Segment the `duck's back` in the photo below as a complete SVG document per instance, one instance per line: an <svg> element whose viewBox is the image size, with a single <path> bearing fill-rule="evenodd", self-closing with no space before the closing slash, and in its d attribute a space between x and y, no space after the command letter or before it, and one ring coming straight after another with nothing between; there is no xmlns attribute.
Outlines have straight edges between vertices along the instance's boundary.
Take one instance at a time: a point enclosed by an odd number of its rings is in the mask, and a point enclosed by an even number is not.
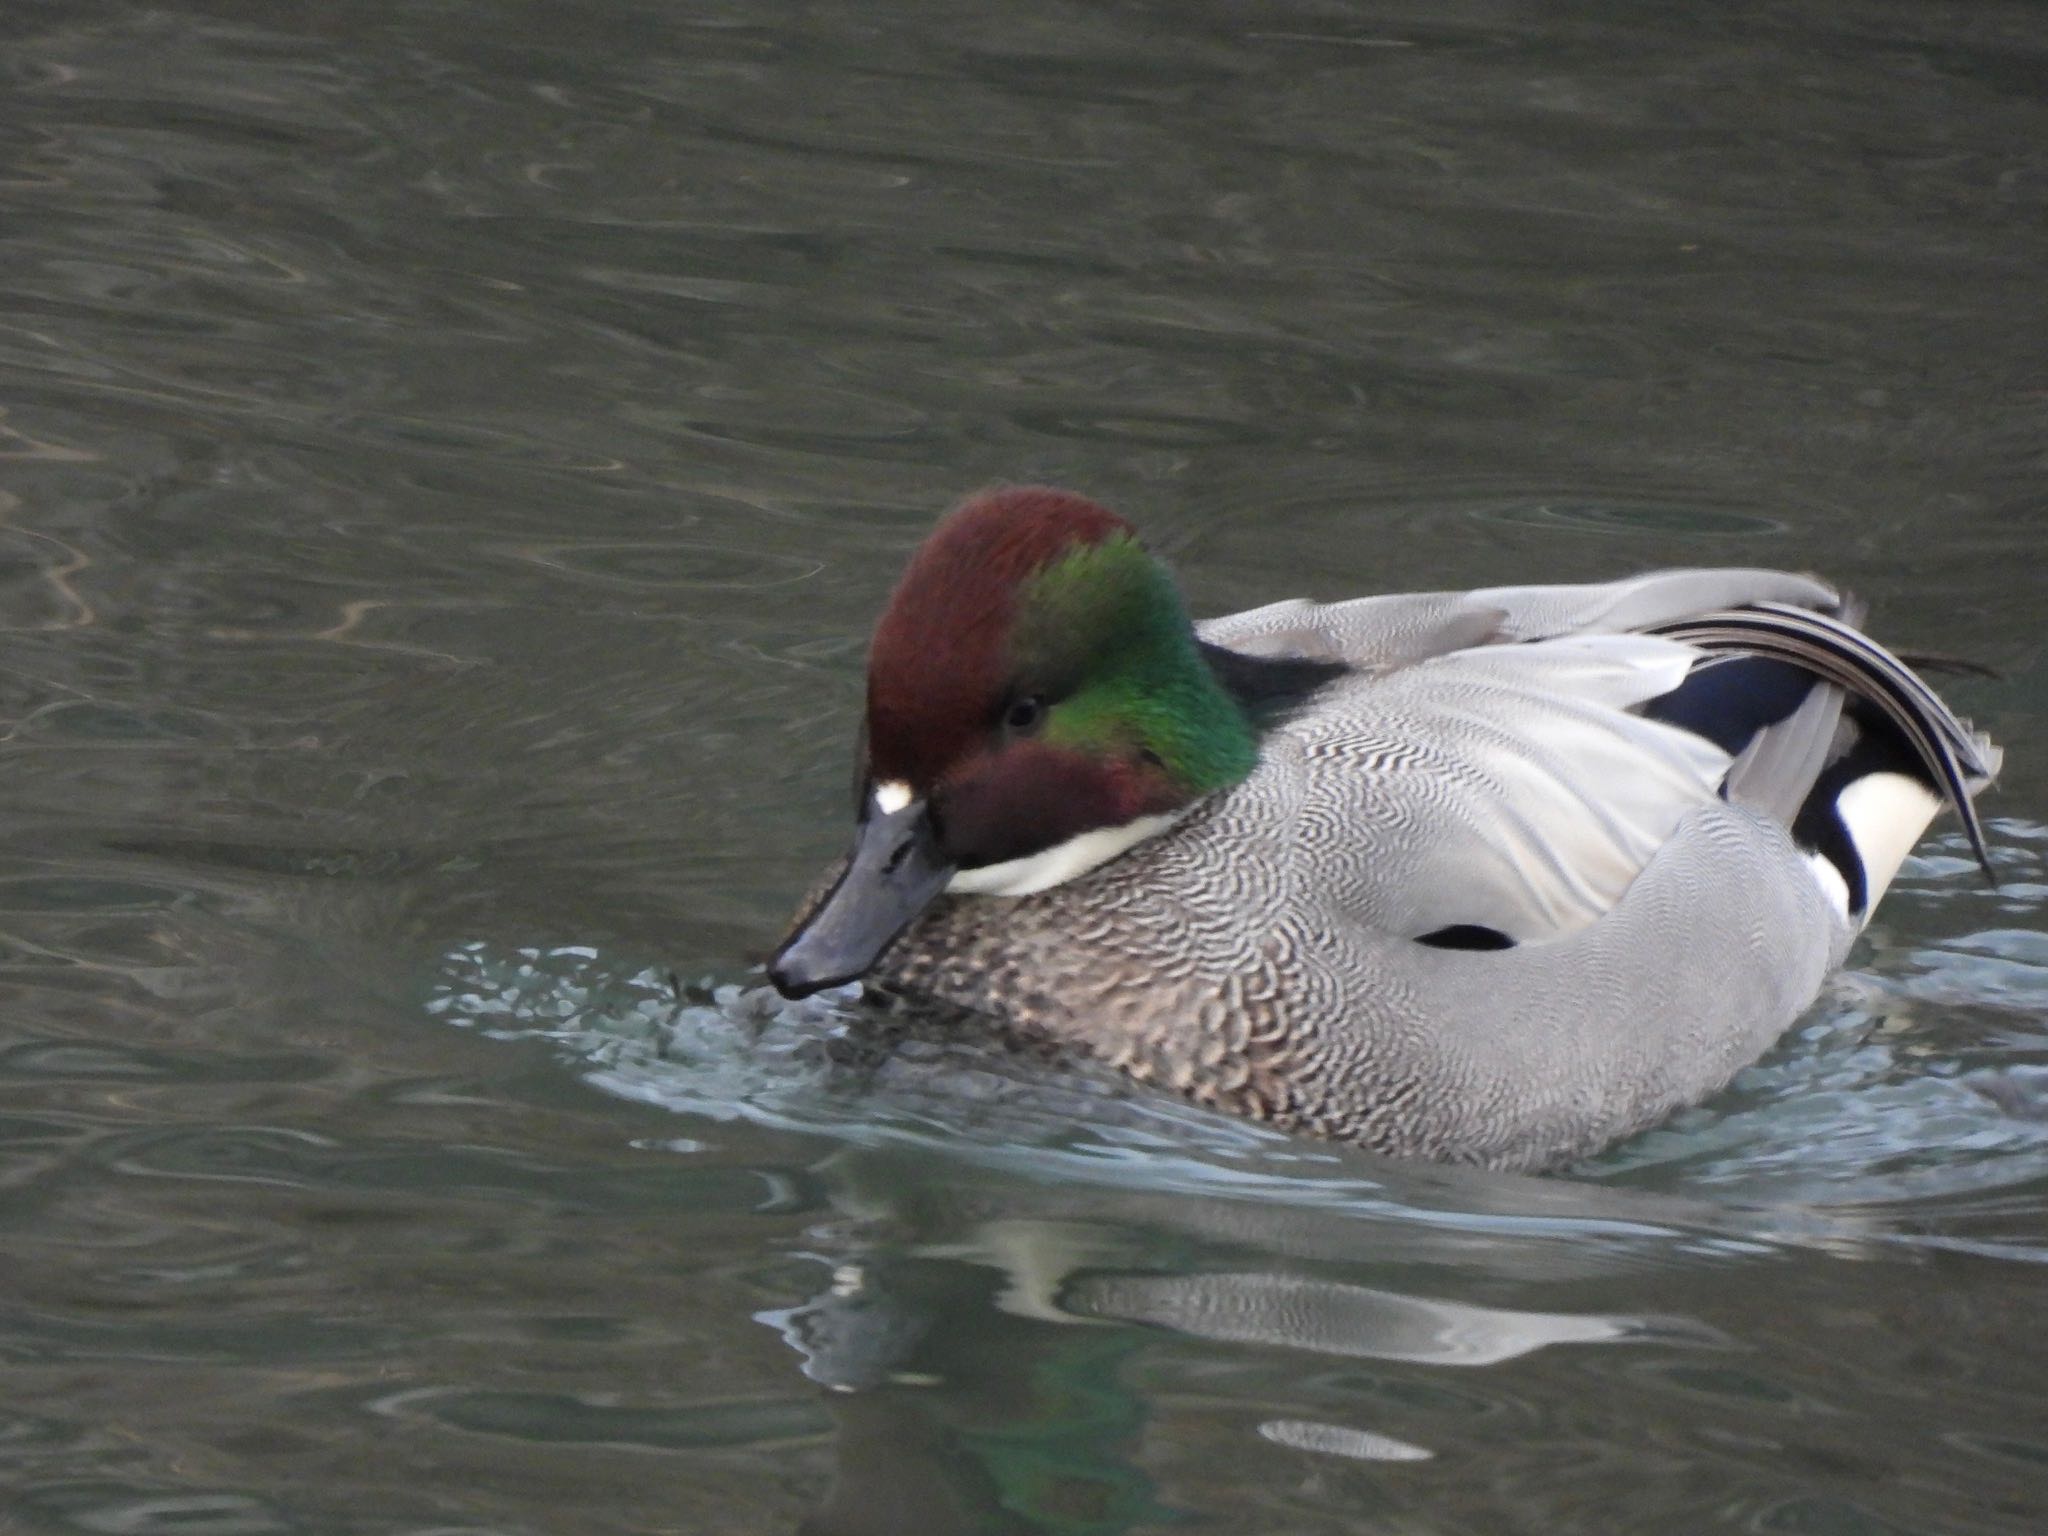
<svg viewBox="0 0 2048 1536"><path fill-rule="evenodd" d="M1039 896L948 900L921 919L884 963L881 980L1085 1048L1146 1080L1246 1113L1402 1154L1535 1167L1590 1150L1710 1093L1768 1046L1812 999L1868 914L1835 889L1837 866L1796 832L1827 772L1881 725L1849 689L1809 673L1776 718L1753 702L1722 703L1734 658L1690 640L1641 633L1763 603L1828 614L1838 601L1822 584L1776 572L1674 572L1601 587L1530 588L1274 606L1204 625L1204 641L1243 653L1339 659L1351 669L1270 728L1252 776L1113 862ZM1987 746L1966 764L1973 788L1995 767Z"/></svg>

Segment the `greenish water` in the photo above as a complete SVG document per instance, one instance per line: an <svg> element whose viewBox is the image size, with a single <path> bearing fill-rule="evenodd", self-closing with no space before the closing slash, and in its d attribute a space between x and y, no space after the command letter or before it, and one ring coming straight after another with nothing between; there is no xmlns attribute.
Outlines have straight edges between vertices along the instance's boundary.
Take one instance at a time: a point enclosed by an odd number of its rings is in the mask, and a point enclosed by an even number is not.
<svg viewBox="0 0 2048 1536"><path fill-rule="evenodd" d="M1452 6L361 4L301 13L251 1L16 0L0 12L0 1201L0 1530L127 1533L1026 1532L2036 1533L2048 1522L2048 814L2040 563L2048 544L2048 15L2030 5ZM2010 752L1989 816L2003 884L1988 890L1946 832L1922 847L1848 971L1779 1050L1716 1101L1568 1176L1541 1180L1390 1166L958 1046L868 1049L833 1002L771 1003L754 969L800 890L839 845L864 631L909 546L959 492L996 477L1070 482L1136 518L1209 613L1289 595L1604 576L1660 563L1818 568L1867 598L1884 638L2001 667L1950 691Z"/></svg>

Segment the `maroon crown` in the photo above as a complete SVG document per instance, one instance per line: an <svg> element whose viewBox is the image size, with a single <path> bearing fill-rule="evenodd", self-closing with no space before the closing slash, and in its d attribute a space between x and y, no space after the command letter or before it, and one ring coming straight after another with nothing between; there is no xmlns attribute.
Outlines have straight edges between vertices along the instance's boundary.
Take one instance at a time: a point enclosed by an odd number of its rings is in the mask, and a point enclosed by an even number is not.
<svg viewBox="0 0 2048 1536"><path fill-rule="evenodd" d="M984 491L963 501L939 522L911 559L875 629L870 651L867 708L869 761L874 776L927 790L982 743L1013 679L1009 645L1017 591L1030 576L1070 551L1134 532L1128 523L1092 500L1056 488L1029 486Z"/></svg>

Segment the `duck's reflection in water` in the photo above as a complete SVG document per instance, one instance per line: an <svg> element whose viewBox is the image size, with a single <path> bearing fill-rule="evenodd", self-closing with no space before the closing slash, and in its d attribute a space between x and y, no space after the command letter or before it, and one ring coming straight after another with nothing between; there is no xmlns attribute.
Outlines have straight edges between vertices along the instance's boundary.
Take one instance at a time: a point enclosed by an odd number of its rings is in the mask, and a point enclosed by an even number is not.
<svg viewBox="0 0 2048 1536"><path fill-rule="evenodd" d="M1275 1454L1307 1452L1359 1462L1426 1462L1434 1451L1374 1424L1375 1401L1362 1392L1346 1413L1327 1385L1292 1395L1270 1352L1299 1354L1308 1373L1342 1360L1453 1368L1491 1367L1557 1345L1719 1342L1710 1330L1680 1319L1487 1307L1319 1275L1298 1253L1300 1212L1272 1212L1274 1246L1265 1264L1248 1263L1243 1239L1204 1256L1187 1232L1020 1214L918 1211L912 1231L842 1185L871 1219L836 1229L826 1284L799 1306L762 1315L799 1354L803 1373L825 1389L836 1422L835 1475L826 1497L803 1528L811 1536L867 1536L887 1532L1121 1531L1189 1515L1170 1506L1144 1466L1146 1423L1159 1417L1157 1382L1146 1382L1148 1347L1162 1334L1247 1351L1258 1385L1232 1459L1250 1467ZM1246 1407L1244 1374L1229 1382L1233 1408ZM860 1159L834 1159L858 1186ZM1166 1268L1176 1248L1187 1269Z"/></svg>

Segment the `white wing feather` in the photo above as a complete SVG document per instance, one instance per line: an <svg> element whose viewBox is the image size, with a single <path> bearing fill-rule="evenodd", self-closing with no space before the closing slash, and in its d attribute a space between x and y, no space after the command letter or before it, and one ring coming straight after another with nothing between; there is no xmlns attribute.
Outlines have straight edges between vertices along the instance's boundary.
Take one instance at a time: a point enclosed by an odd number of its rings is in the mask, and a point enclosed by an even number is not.
<svg viewBox="0 0 2048 1536"><path fill-rule="evenodd" d="M1367 925L1413 937L1459 923L1484 925L1522 942L1568 933L1606 913L1685 814L1714 798L1730 757L1698 736L1630 714L1628 709L1675 686L1695 656L1687 646L1643 636L1607 634L1453 652L1380 677L1363 676L1336 684L1346 696L1279 729L1309 756L1344 759L1346 771L1302 776L1305 823L1355 828L1355 851L1320 849L1315 867L1345 871L1335 883L1340 903Z"/></svg>

